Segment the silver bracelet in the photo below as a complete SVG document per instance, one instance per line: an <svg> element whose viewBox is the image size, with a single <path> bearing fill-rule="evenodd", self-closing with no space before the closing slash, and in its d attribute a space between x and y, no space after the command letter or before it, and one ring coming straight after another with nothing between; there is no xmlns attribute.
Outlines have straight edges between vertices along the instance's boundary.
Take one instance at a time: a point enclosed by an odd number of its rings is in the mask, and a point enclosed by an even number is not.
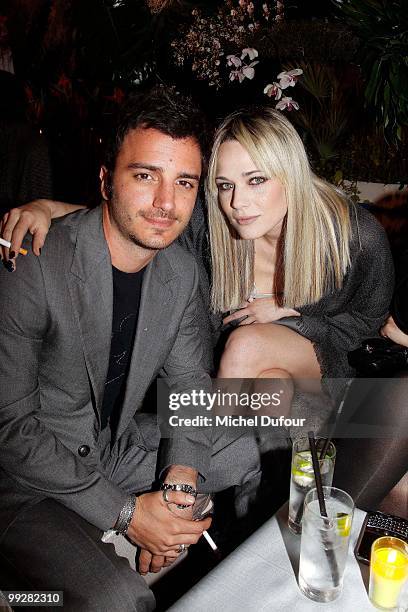
<svg viewBox="0 0 408 612"><path fill-rule="evenodd" d="M193 497L197 497L197 490L191 485L183 483L172 483L174 484L166 483L161 483L160 489L163 493L163 498L167 503L167 497L166 495L167 491L180 491L192 495ZM177 508L182 509L189 507L188 505L181 504L177 504Z"/></svg>
<svg viewBox="0 0 408 612"><path fill-rule="evenodd" d="M121 534L125 535L128 529L135 510L136 504L136 495L133 494L129 496L121 510L117 521L114 528L117 534Z"/></svg>
<svg viewBox="0 0 408 612"><path fill-rule="evenodd" d="M197 496L197 490L191 485L183 483L162 483L159 490L166 491L164 490L179 491L184 492L191 495L195 497Z"/></svg>

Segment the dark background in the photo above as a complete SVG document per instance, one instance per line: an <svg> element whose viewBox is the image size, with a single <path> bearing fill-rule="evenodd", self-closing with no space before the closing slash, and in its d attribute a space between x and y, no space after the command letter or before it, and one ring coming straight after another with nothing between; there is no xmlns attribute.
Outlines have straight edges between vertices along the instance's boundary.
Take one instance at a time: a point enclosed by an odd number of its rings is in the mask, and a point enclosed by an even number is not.
<svg viewBox="0 0 408 612"><path fill-rule="evenodd" d="M330 180L340 171L353 179L376 179L385 182L404 182L408 177L407 160L406 115L399 119L403 126L397 139L394 133L384 134L385 121L366 102L364 88L368 86L369 75L362 62L360 38L330 0L284 1L285 20L271 32L261 31L252 42L262 58L253 81L227 83L219 91L194 76L188 59L183 67L176 67L170 43L192 20L191 11L198 7L209 19L224 2L196 2L177 0L158 13L144 0L3 0L0 6L0 19L4 25L0 49L9 47L13 55L15 73L24 89L26 104L26 118L49 143L53 169L54 198L73 202L89 202L97 194L98 170L103 154L105 136L124 96L131 91L158 82L191 92L213 122L242 104L271 102L263 93L263 86L286 65L296 67L301 62L328 67L338 80L347 127L341 134L314 136L320 125L303 125L293 111L291 116L304 139L316 171ZM408 3L403 0L389 0L389 28L388 37L394 36L393 28L403 21L402 30L408 23ZM408 77L405 84L394 79L394 91L387 94L391 101L408 94ZM306 111L309 101L301 82L292 93ZM325 151L321 138L326 138L333 151ZM401 59L408 72L408 51ZM381 0L361 0L362 7L373 1L381 4ZM255 2L255 11L261 11L262 2ZM232 44L229 53L237 52Z"/></svg>

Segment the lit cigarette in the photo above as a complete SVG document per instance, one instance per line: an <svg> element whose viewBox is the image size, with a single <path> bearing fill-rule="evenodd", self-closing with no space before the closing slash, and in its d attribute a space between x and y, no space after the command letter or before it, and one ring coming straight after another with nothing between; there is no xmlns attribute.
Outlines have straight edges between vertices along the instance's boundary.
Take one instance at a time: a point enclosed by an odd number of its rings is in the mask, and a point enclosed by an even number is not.
<svg viewBox="0 0 408 612"><path fill-rule="evenodd" d="M2 238L0 238L0 245L10 248L11 247L11 243L8 241ZM20 247L19 252L22 255L27 255L28 251L25 249Z"/></svg>
<svg viewBox="0 0 408 612"><path fill-rule="evenodd" d="M203 533L203 535L206 540L214 552L218 550L218 548L211 536L210 536L206 530L204 530Z"/></svg>

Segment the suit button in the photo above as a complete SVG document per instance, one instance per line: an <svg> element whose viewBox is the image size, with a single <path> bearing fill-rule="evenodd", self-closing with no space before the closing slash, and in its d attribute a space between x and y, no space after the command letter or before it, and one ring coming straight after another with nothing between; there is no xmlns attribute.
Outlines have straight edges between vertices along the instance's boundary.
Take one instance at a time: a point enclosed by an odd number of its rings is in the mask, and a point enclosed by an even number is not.
<svg viewBox="0 0 408 612"><path fill-rule="evenodd" d="M86 457L90 452L90 447L87 445L81 445L78 449L78 453L80 457Z"/></svg>

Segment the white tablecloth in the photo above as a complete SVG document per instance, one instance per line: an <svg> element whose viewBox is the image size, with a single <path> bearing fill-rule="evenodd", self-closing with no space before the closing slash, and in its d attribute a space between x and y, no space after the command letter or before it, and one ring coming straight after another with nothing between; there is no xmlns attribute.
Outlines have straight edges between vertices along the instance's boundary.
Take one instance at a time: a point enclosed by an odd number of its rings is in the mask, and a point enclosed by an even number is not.
<svg viewBox="0 0 408 612"><path fill-rule="evenodd" d="M280 511L170 608L168 612L259 612L263 611L274 612L359 612L373 612L374 608L369 601L365 584L368 578L368 566L357 563L353 551L365 514L359 510L355 511L348 558L345 572L343 593L336 601L324 604L314 602L305 597L299 590L297 582L300 536L293 535L287 528L287 506L283 506Z"/></svg>

